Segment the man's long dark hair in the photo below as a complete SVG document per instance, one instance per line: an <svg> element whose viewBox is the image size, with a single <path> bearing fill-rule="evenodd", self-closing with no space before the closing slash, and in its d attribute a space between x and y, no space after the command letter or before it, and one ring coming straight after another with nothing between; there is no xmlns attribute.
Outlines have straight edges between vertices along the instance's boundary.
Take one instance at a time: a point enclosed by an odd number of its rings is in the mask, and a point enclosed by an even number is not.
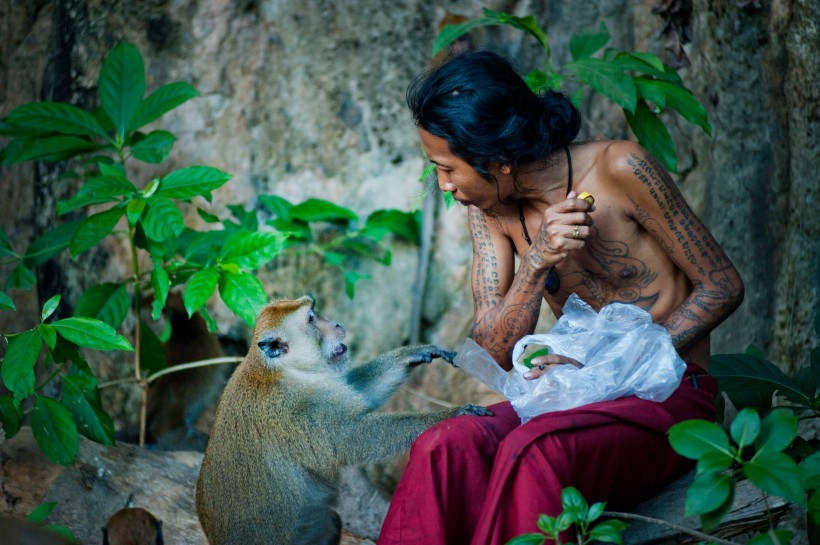
<svg viewBox="0 0 820 545"><path fill-rule="evenodd" d="M535 94L506 59L490 51L478 51L458 55L432 71L416 78L407 89L407 102L412 112L415 124L432 134L447 140L453 153L463 159L487 180L494 180L488 170L492 164L509 165L515 175L520 166L536 161L542 161L554 151L568 145L577 135L581 126L581 114L564 94L550 90Z"/></svg>

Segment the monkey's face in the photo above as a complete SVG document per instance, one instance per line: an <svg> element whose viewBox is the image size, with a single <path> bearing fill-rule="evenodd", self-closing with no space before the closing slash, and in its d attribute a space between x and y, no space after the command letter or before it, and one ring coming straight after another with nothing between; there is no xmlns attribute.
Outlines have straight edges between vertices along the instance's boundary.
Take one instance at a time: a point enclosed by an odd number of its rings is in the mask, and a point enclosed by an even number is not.
<svg viewBox="0 0 820 545"><path fill-rule="evenodd" d="M348 355L347 346L341 342L346 335L345 329L339 324L319 316L315 311L315 301L311 298L306 296L296 300L278 301L265 307L257 320L254 337L254 345L251 350L260 350L262 360L267 366L320 374L326 374L328 365L341 372L345 370L348 364Z"/></svg>

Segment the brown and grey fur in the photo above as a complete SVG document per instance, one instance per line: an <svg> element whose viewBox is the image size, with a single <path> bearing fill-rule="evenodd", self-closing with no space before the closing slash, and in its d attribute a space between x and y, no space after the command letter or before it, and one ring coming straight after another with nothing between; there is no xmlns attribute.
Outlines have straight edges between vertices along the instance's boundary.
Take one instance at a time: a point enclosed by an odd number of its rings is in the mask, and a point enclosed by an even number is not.
<svg viewBox="0 0 820 545"><path fill-rule="evenodd" d="M389 459L404 451L423 430L446 418L465 414L491 415L487 409L472 405L437 412L389 413L376 411L406 379L412 367L439 357L451 362L454 354L430 345L400 348L361 365L350 368L346 346L341 342L346 333L342 326L313 314L313 299L305 297L295 300L284 300L267 305L258 317L251 349L230 380L221 399L197 485L196 498L198 516L211 545L296 544L337 545L341 534L341 521L334 509L341 467Z"/></svg>

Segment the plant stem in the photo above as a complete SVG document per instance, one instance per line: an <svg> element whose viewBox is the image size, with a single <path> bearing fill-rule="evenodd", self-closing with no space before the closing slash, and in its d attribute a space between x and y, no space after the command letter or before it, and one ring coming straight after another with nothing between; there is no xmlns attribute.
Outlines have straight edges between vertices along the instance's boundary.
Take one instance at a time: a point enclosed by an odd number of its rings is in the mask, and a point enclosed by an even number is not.
<svg viewBox="0 0 820 545"><path fill-rule="evenodd" d="M637 520L650 523L668 527L697 538L704 541L717 543L723 545L741 545L736 542L720 538L680 525L663 520L631 513L604 511L601 515L617 518L623 518Z"/></svg>
<svg viewBox="0 0 820 545"><path fill-rule="evenodd" d="M221 357L211 359L194 361L169 367L151 375L144 379L146 383L150 383L162 376L179 371L193 368L226 363L238 363L242 361L242 358L236 357ZM116 379L99 385L98 388L101 389L122 384L135 384L143 381L142 379L138 380L132 376L128 378Z"/></svg>
<svg viewBox="0 0 820 545"><path fill-rule="evenodd" d="M140 274L137 252L137 248L135 242L135 227L129 228L129 242L131 251L132 265L132 271L134 286L134 299L135 333L135 352L134 356L135 374L135 378L138 383L142 383L141 363L140 359L141 343L141 304L142 294L141 285L139 280ZM147 404L147 383L143 383L141 396L139 426L139 446L144 448L145 440L145 435Z"/></svg>

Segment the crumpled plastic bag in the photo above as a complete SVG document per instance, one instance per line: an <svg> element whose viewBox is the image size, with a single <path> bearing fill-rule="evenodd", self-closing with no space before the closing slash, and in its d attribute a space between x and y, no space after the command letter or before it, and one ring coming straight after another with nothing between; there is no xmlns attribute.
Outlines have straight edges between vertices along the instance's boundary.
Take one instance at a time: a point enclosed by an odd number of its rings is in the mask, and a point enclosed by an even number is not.
<svg viewBox="0 0 820 545"><path fill-rule="evenodd" d="M597 312L573 293L565 304L562 316L548 333L525 336L515 346L513 352L513 368L509 373L500 368L490 355L469 338L458 351L454 364L495 391L507 397L523 422L543 413L574 408L591 403L632 395L644 399L661 402L667 399L680 384L686 365L677 353L667 330L654 322L648 312L634 305L621 303L610 303ZM529 370L521 358L527 347L533 345L548 346L551 354L558 354L572 358L583 364L581 369L570 364L554 366L538 379L526 380L522 375Z"/></svg>

